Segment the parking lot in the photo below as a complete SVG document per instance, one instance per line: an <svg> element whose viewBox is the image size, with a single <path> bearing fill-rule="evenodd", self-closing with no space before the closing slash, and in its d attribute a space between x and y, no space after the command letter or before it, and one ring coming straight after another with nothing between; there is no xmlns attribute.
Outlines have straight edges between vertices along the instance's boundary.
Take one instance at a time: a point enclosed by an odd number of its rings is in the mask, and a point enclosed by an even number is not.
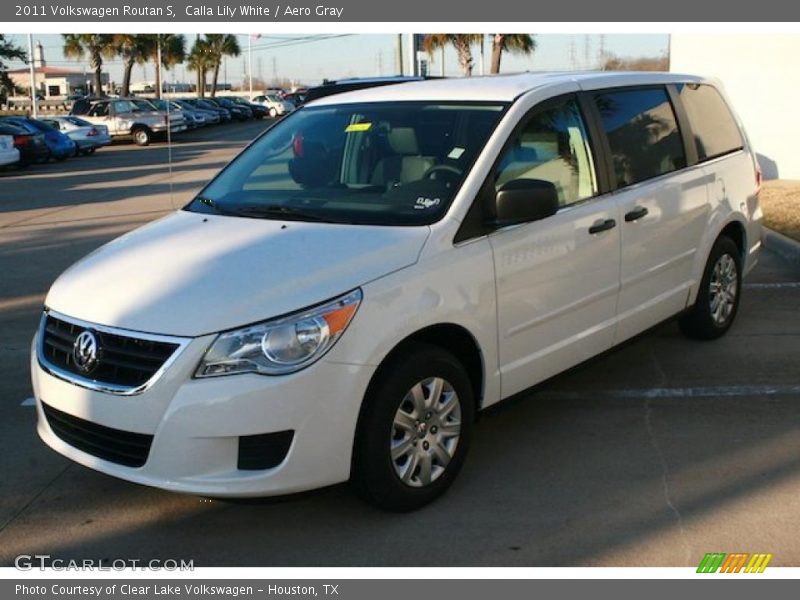
<svg viewBox="0 0 800 600"><path fill-rule="evenodd" d="M674 323L668 323L483 415L477 426L468 464L448 494L429 507L409 515L386 514L365 506L343 485L300 496L262 501L224 502L174 494L119 481L74 464L46 448L36 436L29 377L29 347L48 285L71 263L116 236L182 206L221 167L268 124L258 121L187 133L172 146L115 144L87 157L0 174L0 512L0 566L9 566L18 554L46 554L60 558L190 558L199 566L696 566L707 552L770 552L773 566L800 566L800 263L767 251L746 284L738 320L726 337L706 344L683 339Z"/></svg>

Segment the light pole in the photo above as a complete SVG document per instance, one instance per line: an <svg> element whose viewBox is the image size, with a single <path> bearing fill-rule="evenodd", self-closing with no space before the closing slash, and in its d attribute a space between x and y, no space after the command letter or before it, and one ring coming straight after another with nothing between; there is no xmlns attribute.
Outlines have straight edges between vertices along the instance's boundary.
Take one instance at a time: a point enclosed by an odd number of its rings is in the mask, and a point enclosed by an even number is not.
<svg viewBox="0 0 800 600"><path fill-rule="evenodd" d="M28 35L29 40L30 66L30 88L31 92L32 114L34 119L38 118L38 108L36 88L35 65L35 60L33 50L33 43L32 34Z"/></svg>

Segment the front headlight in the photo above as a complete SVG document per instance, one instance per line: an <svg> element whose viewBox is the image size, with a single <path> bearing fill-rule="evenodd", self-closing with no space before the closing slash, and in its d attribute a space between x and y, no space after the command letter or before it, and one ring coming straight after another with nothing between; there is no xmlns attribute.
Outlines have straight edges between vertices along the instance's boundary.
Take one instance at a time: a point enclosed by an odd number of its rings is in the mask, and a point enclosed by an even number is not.
<svg viewBox="0 0 800 600"><path fill-rule="evenodd" d="M333 346L348 326L362 299L362 291L357 290L313 308L239 329L221 333L207 351L195 374L196 377L208 377L244 373L255 373L269 375L280 375L295 372L317 361Z"/></svg>

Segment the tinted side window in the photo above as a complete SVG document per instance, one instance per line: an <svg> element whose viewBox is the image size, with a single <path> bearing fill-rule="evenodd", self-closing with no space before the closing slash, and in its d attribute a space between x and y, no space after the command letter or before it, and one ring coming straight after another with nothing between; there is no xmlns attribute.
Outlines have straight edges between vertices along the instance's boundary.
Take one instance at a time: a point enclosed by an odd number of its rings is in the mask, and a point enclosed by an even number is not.
<svg viewBox="0 0 800 600"><path fill-rule="evenodd" d="M717 90L710 85L682 84L677 86L681 100L690 121L697 149L699 161L707 160L743 148L743 143L740 131L728 107Z"/></svg>
<svg viewBox="0 0 800 600"><path fill-rule="evenodd" d="M595 99L610 146L617 185L623 187L685 167L686 161L682 140L675 115L665 88L622 90L596 94Z"/></svg>
<svg viewBox="0 0 800 600"><path fill-rule="evenodd" d="M499 189L509 182L518 179L534 179L549 182L555 186L560 205L564 206L595 195L597 188L593 161L585 126L576 99L570 98L558 104L535 110L527 123L516 135L500 160L495 179L495 189Z"/></svg>

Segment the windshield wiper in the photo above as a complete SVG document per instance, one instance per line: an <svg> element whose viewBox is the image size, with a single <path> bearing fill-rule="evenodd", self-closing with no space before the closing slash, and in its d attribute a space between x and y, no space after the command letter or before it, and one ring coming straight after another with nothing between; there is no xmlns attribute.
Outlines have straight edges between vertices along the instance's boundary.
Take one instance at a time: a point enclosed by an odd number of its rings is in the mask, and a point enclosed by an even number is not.
<svg viewBox="0 0 800 600"><path fill-rule="evenodd" d="M283 218L289 220L309 221L313 222L332 223L341 223L341 221L322 216L316 213L308 212L297 208L280 205L269 205L265 206L244 206L236 213L242 216Z"/></svg>

